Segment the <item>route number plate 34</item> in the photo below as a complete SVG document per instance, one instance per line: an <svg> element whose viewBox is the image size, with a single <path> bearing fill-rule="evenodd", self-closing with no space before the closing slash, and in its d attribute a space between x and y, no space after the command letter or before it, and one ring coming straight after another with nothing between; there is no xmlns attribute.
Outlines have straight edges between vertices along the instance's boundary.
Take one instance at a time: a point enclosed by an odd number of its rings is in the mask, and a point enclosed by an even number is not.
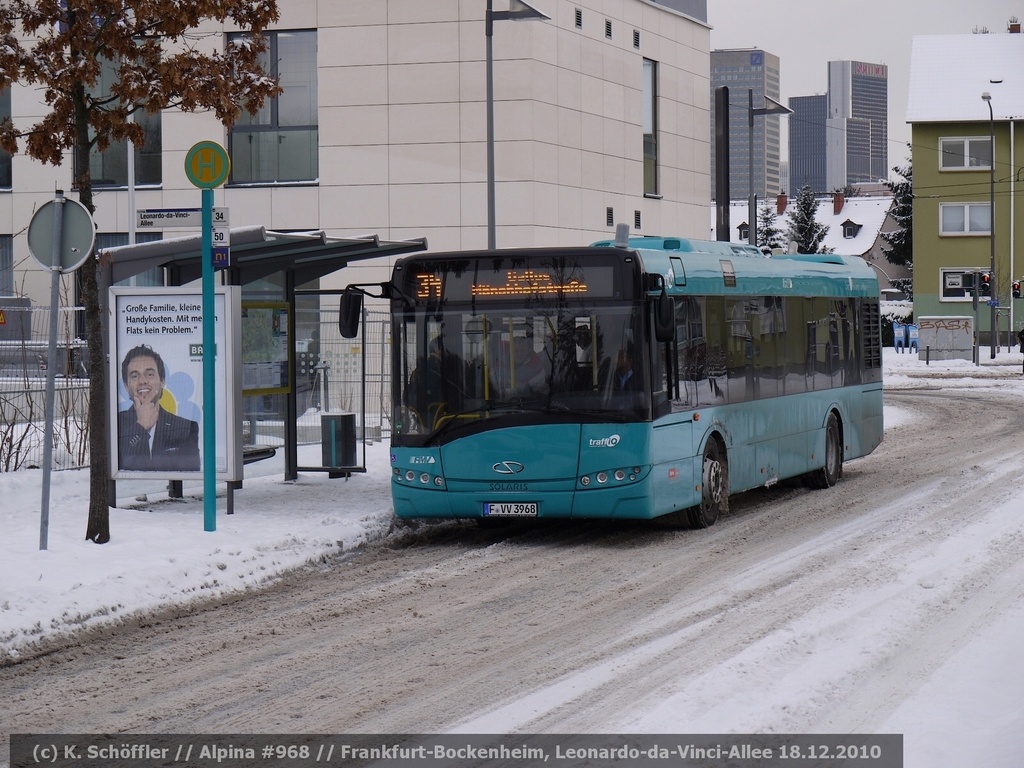
<svg viewBox="0 0 1024 768"><path fill-rule="evenodd" d="M483 515L489 517L533 517L537 516L538 506L537 502L485 502L483 505Z"/></svg>

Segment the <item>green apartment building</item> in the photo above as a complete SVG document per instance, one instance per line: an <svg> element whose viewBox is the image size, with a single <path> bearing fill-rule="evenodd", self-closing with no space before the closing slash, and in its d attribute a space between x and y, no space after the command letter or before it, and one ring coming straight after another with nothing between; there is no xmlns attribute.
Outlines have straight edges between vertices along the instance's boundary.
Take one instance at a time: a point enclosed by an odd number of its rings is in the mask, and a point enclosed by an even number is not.
<svg viewBox="0 0 1024 768"><path fill-rule="evenodd" d="M1024 301L1019 298L1019 285L1024 276L1024 168L1024 35L1014 33L915 37L912 50L907 120L912 125L914 278L914 316L974 316L972 296L964 280L974 272L992 275L989 296L981 296L977 323L983 343L990 343L993 315L1004 344L1024 325Z"/></svg>

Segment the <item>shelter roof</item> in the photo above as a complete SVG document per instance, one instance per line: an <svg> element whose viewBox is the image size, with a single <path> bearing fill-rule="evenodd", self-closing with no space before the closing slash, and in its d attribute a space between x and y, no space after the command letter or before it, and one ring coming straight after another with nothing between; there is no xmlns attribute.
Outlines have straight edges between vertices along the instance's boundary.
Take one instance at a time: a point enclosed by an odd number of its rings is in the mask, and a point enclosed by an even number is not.
<svg viewBox="0 0 1024 768"><path fill-rule="evenodd" d="M385 256L418 252L427 248L425 238L396 241L381 240L376 234L345 238L330 238L323 230L300 232L285 232L271 231L259 226L231 229L231 258L232 284L245 285L281 271L291 271L297 286L340 270L352 262ZM154 268L162 267L169 270L171 284L182 285L201 278L203 245L200 233L169 239L104 249L103 256L111 266L111 280L115 283Z"/></svg>

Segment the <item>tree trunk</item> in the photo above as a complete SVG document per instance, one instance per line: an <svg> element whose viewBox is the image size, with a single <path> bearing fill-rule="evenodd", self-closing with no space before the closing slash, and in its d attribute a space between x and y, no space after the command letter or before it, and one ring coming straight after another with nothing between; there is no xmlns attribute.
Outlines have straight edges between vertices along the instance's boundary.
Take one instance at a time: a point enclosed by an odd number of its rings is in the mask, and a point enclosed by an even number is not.
<svg viewBox="0 0 1024 768"><path fill-rule="evenodd" d="M101 314L97 276L97 260L92 256L81 267L82 298L85 310L86 337L89 356L88 370L90 383L89 394L90 496L86 538L100 544L110 541L108 489L109 479L108 445L107 432L106 361L103 348Z"/></svg>
<svg viewBox="0 0 1024 768"><path fill-rule="evenodd" d="M106 543L110 540L109 513L109 452L107 407L107 361L104 353L102 312L107 302L101 301L98 277L99 264L93 252L80 269L80 283L85 314L85 328L88 354L89 400L90 496L86 538L98 544ZM90 140L87 109L84 86L77 84L73 96L77 138L74 150L76 182L80 201L92 214L95 210L89 173Z"/></svg>

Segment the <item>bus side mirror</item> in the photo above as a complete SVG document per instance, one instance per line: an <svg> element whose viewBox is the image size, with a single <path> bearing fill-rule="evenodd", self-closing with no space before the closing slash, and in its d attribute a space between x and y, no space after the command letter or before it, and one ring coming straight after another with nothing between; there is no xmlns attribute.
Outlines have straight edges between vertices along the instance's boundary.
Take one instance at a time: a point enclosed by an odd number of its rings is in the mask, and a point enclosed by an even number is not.
<svg viewBox="0 0 1024 768"><path fill-rule="evenodd" d="M674 299L667 296L663 286L661 292L655 303L654 322L655 339L659 343L666 343L674 340L675 330L675 314Z"/></svg>
<svg viewBox="0 0 1024 768"><path fill-rule="evenodd" d="M343 292L340 300L339 327L340 333L343 338L355 338L358 334L358 330L362 312L363 294L359 289L349 286Z"/></svg>

